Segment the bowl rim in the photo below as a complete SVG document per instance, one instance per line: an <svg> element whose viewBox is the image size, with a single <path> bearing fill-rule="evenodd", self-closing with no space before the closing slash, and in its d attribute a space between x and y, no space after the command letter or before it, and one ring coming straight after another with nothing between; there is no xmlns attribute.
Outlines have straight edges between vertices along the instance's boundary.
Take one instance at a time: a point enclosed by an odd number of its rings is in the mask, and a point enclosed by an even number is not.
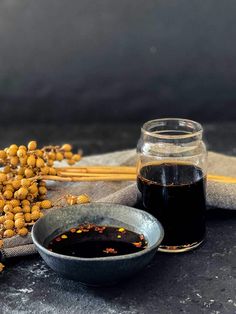
<svg viewBox="0 0 236 314"><path fill-rule="evenodd" d="M34 244L38 248L45 254L56 258L60 258L65 260L82 261L89 261L90 263L94 262L103 261L117 261L127 259L133 259L148 253L152 251L159 246L162 241L164 237L164 230L160 222L156 218L146 211L129 206L120 204L113 203L97 202L93 203L67 206L66 207L88 207L91 205L99 205L107 207L118 206L137 212L142 212L147 215L152 217L151 218L157 225L160 231L160 236L156 243L149 247L145 248L141 251L124 255L113 256L103 257L98 257L90 258L78 257L56 253L49 250L37 241L35 234L35 230L40 223L46 216L46 215L38 220L34 225L31 232L31 236ZM55 209L48 213L49 215L53 213L54 210L59 210L63 208L64 211L65 207L60 207Z"/></svg>

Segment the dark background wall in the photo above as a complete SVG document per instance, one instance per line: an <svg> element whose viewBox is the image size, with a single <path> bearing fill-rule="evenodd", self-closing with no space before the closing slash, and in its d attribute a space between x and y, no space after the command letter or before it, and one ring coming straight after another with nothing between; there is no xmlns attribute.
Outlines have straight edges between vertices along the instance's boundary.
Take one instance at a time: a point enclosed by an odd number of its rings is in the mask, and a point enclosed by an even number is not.
<svg viewBox="0 0 236 314"><path fill-rule="evenodd" d="M117 1L105 0L71 0L67 1L57 0L1 0L0 5L0 123L11 121L17 122L47 122L116 121L142 121L150 118L164 116L184 116L202 121L229 120L236 119L236 64L235 60L236 54L236 0L121 0Z"/></svg>

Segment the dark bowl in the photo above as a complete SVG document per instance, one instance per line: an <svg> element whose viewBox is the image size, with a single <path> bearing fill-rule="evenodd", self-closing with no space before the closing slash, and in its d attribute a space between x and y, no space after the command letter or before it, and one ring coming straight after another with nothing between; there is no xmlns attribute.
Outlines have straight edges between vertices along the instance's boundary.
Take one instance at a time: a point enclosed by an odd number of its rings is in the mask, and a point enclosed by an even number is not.
<svg viewBox="0 0 236 314"><path fill-rule="evenodd" d="M32 239L38 251L46 263L55 271L66 277L80 282L87 285L106 285L113 284L136 273L148 264L153 257L164 236L163 228L159 222L151 215L147 212L130 207L116 204L96 203L85 205L75 205L61 208L52 211L36 222L32 230ZM135 253L125 255L94 258L82 258L62 255L49 251L45 246L52 238L70 228L84 223L88 223L118 227L123 227L131 231L144 235L148 243L147 247L143 250Z"/></svg>

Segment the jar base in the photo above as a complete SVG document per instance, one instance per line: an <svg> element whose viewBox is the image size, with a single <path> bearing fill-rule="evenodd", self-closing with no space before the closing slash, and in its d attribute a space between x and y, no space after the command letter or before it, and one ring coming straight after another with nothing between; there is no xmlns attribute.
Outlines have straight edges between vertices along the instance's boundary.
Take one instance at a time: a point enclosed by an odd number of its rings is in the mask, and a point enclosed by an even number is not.
<svg viewBox="0 0 236 314"><path fill-rule="evenodd" d="M195 242L191 244L178 246L174 246L160 245L160 247L158 249L159 252L172 253L181 253L189 251L194 249L201 245L204 241L204 238L203 240L199 242Z"/></svg>

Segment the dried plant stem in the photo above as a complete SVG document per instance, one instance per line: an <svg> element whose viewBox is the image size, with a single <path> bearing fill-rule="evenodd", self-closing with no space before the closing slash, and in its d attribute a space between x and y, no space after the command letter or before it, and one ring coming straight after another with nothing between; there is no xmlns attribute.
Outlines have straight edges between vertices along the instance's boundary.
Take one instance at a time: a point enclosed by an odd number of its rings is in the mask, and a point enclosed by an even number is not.
<svg viewBox="0 0 236 314"><path fill-rule="evenodd" d="M88 173L70 172L58 172L58 176L65 177L103 177L117 178L122 178L127 176L130 177L134 177L135 179L136 175L134 174L130 174L122 173L116 174L118 173Z"/></svg>
<svg viewBox="0 0 236 314"><path fill-rule="evenodd" d="M236 184L236 177L223 176L215 175L208 174L207 176L207 180L209 181L213 181L218 182L232 184Z"/></svg>
<svg viewBox="0 0 236 314"><path fill-rule="evenodd" d="M60 174L60 172L77 173L83 173L110 174L136 174L136 169L135 167L119 166L90 166L86 167L72 167L56 168Z"/></svg>
<svg viewBox="0 0 236 314"><path fill-rule="evenodd" d="M34 181L39 180L48 180L52 181L71 182L82 182L103 181L135 181L136 179L136 174L134 173L110 173L112 172L106 173L89 173L69 172L65 172L63 171L58 173L58 175L41 175L30 178L30 180ZM225 176L208 174L207 177L207 181L211 181L223 183L228 184L236 184L236 177ZM1 194L0 197L1 199Z"/></svg>
<svg viewBox="0 0 236 314"><path fill-rule="evenodd" d="M120 176L117 176L116 174L112 176L105 176L107 175L102 176L82 177L78 176L80 177L74 176L76 177L71 176L65 177L54 175L56 176L50 175L36 176L32 178L29 179L34 180L47 180L54 181L69 182L73 182L100 181L132 181L136 180L136 176L134 175L125 174Z"/></svg>

